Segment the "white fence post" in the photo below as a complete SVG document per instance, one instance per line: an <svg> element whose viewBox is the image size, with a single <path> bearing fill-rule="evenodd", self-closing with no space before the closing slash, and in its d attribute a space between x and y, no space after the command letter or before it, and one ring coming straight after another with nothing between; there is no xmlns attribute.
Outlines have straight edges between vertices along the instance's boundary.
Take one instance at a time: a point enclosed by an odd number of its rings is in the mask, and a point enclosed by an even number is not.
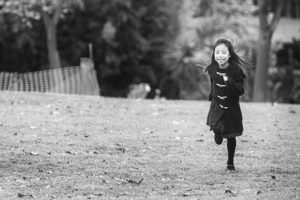
<svg viewBox="0 0 300 200"><path fill-rule="evenodd" d="M100 90L99 85L97 80L96 71L94 68L94 64L91 58L81 58L80 66L81 70L81 94L94 95L100 95Z"/></svg>

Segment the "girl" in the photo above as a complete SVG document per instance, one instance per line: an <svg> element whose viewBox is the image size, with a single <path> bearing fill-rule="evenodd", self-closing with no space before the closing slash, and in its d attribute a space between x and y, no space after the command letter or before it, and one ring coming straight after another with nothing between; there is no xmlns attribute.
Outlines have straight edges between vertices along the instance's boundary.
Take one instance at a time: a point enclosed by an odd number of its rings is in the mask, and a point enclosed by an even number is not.
<svg viewBox="0 0 300 200"><path fill-rule="evenodd" d="M236 137L242 135L243 130L242 115L239 103L239 97L244 93L243 82L245 75L241 67L249 65L249 64L242 60L235 52L232 44L229 40L221 38L216 41L214 46L210 65L206 69L209 75L211 83L211 91L209 97L211 104L207 119L207 124L214 133L214 137L216 144L221 145L224 137L227 139L228 160L227 161L227 170L231 171L235 171L234 161L234 157L236 146Z"/></svg>

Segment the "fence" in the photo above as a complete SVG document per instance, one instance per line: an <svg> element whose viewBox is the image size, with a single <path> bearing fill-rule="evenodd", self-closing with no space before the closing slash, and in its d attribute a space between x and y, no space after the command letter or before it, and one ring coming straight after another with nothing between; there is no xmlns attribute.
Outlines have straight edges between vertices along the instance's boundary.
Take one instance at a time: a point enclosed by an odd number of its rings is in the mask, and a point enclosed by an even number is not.
<svg viewBox="0 0 300 200"><path fill-rule="evenodd" d="M58 93L75 94L96 95L100 95L100 90L97 79L93 61L87 58L81 58L80 66L59 68L47 70L33 72L23 73L18 73L0 72L0 90L20 91L35 92L43 92Z"/></svg>

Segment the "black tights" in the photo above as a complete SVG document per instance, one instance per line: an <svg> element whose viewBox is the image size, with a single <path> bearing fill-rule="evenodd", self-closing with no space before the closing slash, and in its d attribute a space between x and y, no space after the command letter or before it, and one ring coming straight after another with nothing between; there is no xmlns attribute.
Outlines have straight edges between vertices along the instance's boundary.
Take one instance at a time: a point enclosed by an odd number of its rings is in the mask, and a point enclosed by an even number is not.
<svg viewBox="0 0 300 200"><path fill-rule="evenodd" d="M234 158L236 146L236 138L234 137L232 138L227 138L227 142L228 158L227 165L234 165ZM213 130L215 134L215 140L218 145L220 145L221 144L223 139L222 137L219 129L215 129Z"/></svg>
<svg viewBox="0 0 300 200"><path fill-rule="evenodd" d="M227 138L227 145L228 155L228 159L227 164L230 165L234 165L234 157L236 146L236 138L234 137L232 138Z"/></svg>

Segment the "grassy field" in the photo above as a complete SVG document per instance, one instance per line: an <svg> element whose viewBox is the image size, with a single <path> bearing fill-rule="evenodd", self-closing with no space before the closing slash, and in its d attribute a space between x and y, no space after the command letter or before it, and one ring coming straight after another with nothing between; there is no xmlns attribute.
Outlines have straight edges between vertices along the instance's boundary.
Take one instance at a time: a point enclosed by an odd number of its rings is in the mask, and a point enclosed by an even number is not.
<svg viewBox="0 0 300 200"><path fill-rule="evenodd" d="M220 146L215 145L212 134L205 123L209 102L199 101L172 101L119 99L70 95L0 92L0 99L0 199L131 199L139 200L146 199L160 200L195 199L279 199L300 199L300 105L275 105L259 103L242 103L245 130L244 135L237 139L236 166L238 173L229 173L225 171L227 155L226 142Z"/></svg>

